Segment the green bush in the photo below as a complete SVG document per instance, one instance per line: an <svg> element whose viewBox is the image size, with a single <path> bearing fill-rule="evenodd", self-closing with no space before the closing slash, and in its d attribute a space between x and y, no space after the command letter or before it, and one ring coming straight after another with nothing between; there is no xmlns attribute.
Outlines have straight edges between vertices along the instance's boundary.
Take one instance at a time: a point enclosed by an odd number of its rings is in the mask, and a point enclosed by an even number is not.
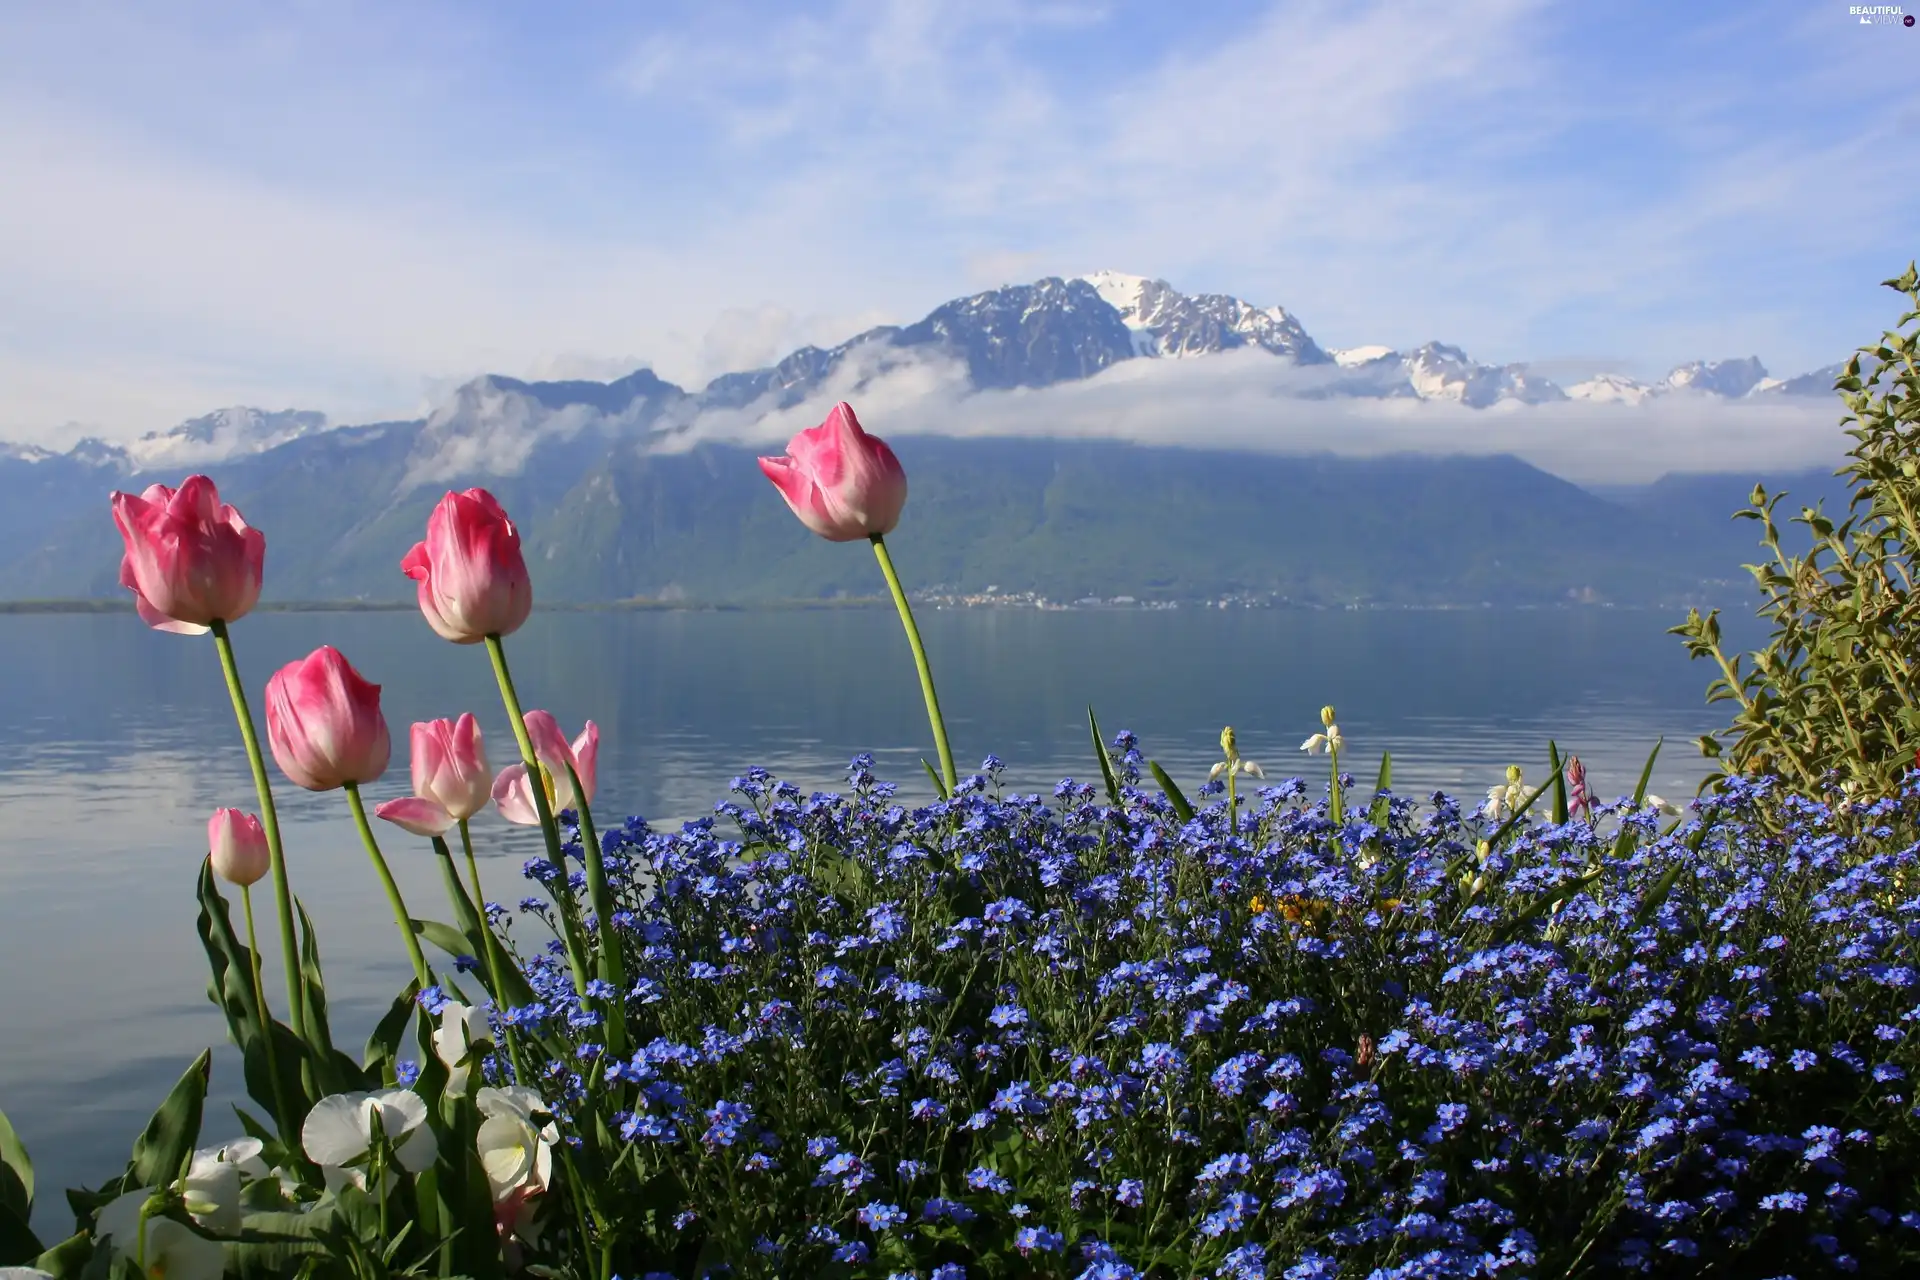
<svg viewBox="0 0 1920 1280"><path fill-rule="evenodd" d="M1920 683L1914 548L1920 525L1920 277L1911 263L1905 274L1884 284L1907 295L1911 307L1877 345L1859 350L1835 384L1849 411L1842 423L1856 443L1839 475L1848 477L1851 496L1847 518L1838 525L1818 508L1805 508L1792 522L1807 527L1812 543L1804 558L1783 550L1773 508L1787 495L1755 487L1748 507L1734 516L1761 522L1770 560L1749 567L1765 599L1756 613L1772 622L1772 636L1765 650L1729 658L1721 647L1717 609L1702 617L1696 609L1672 633L1682 635L1692 657L1712 657L1722 672L1709 686L1708 701L1734 701L1740 707L1727 731L1699 739L1703 754L1718 761L1725 774L1772 775L1803 794L1817 794L1832 777L1851 801L1864 802L1896 795L1920 745L1920 713L1913 696Z"/></svg>

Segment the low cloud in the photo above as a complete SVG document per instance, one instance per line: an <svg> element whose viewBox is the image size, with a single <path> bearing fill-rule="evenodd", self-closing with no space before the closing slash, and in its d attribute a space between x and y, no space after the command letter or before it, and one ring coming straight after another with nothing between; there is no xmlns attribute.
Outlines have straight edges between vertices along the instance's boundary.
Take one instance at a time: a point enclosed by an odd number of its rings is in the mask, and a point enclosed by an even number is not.
<svg viewBox="0 0 1920 1280"><path fill-rule="evenodd" d="M1230 352L1198 359L1126 361L1086 380L1039 389L971 391L957 363L880 351L848 367L802 405L769 413L763 405L701 415L673 432L663 447L684 448L703 439L765 445L820 422L836 400L851 400L869 429L883 436L940 435L1117 439L1141 444L1364 457L1401 453L1511 455L1575 483L1643 483L1669 472L1777 471L1837 465L1850 443L1837 422L1843 410L1836 399L1784 398L1731 401L1689 393L1663 395L1636 406L1570 401L1536 405L1507 402L1482 410L1442 401L1346 398L1324 394L1337 374L1324 368L1296 368L1259 351Z"/></svg>

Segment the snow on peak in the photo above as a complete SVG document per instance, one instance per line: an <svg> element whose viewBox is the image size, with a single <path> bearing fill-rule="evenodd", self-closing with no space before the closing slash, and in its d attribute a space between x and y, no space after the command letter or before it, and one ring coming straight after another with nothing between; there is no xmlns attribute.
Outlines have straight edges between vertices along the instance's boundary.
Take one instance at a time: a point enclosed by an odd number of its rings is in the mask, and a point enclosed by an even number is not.
<svg viewBox="0 0 1920 1280"><path fill-rule="evenodd" d="M1343 368L1353 368L1379 360L1390 358L1397 354L1393 348L1381 345L1367 345L1351 348L1334 350L1329 353L1337 365Z"/></svg>
<svg viewBox="0 0 1920 1280"><path fill-rule="evenodd" d="M1623 375L1603 373L1569 387L1566 391L1570 398L1595 403L1618 403L1636 405L1656 394L1657 389Z"/></svg>
<svg viewBox="0 0 1920 1280"><path fill-rule="evenodd" d="M1102 299L1115 308L1132 328L1138 321L1142 296L1148 285L1161 282L1152 281L1145 277L1104 270L1080 277L1096 291Z"/></svg>
<svg viewBox="0 0 1920 1280"><path fill-rule="evenodd" d="M136 470L199 465L260 453L292 440L326 430L329 422L323 413L296 410L268 411L237 405L190 419L164 432L150 431L127 448L127 454Z"/></svg>
<svg viewBox="0 0 1920 1280"><path fill-rule="evenodd" d="M1668 375L1667 384L1671 389L1700 391L1730 398L1742 397L1768 378L1768 372L1757 358L1749 358L1714 361L1695 361L1679 366Z"/></svg>

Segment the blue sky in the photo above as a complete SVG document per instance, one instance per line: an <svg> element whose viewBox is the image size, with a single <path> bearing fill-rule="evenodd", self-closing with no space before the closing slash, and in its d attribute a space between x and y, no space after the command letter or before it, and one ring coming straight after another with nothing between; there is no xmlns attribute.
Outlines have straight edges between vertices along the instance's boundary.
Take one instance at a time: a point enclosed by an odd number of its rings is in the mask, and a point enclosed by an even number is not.
<svg viewBox="0 0 1920 1280"><path fill-rule="evenodd" d="M1555 377L1606 368L1653 376L1684 359L1757 354L1779 375L1834 361L1893 322L1897 299L1876 285L1917 253L1920 28L1858 26L1843 3L1293 3L1244 0L859 0L847 3L229 3L0 3L0 438L60 443L86 429L121 438L227 403L319 408L347 421L412 412L472 373L611 376L643 363L689 382L889 320L913 320L948 297L1010 281L1110 267L1291 308L1324 346L1452 341L1483 361L1537 361Z"/></svg>

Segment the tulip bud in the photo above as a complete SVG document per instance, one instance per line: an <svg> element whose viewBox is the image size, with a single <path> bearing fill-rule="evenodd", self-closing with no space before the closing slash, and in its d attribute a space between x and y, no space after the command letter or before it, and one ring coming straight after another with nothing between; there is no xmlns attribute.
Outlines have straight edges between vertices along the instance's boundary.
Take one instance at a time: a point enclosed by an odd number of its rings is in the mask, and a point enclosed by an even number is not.
<svg viewBox="0 0 1920 1280"><path fill-rule="evenodd" d="M789 441L786 456L758 458L759 466L807 529L830 541L851 541L891 532L897 525L907 494L907 479L898 459L883 441L864 432L848 403L839 403L820 426L800 432Z"/></svg>
<svg viewBox="0 0 1920 1280"><path fill-rule="evenodd" d="M524 624L532 605L532 590L518 531L495 498L484 489L474 488L461 493L448 492L429 517L425 540L415 545L400 562L403 573L418 582L418 599L423 615L437 634L458 644L480 643L489 635L507 635Z"/></svg>
<svg viewBox="0 0 1920 1280"><path fill-rule="evenodd" d="M221 504L216 486L205 476L191 476L176 490L153 484L139 496L115 491L111 498L112 513L125 545L118 581L134 593L137 614L153 628L183 634L202 634L216 621L233 622L248 613L257 601L262 584L265 538L259 531L249 527L232 506Z"/></svg>
<svg viewBox="0 0 1920 1280"><path fill-rule="evenodd" d="M1336 719L1335 709L1330 705L1326 705L1321 709L1320 716L1323 726L1327 728L1331 728Z"/></svg>
<svg viewBox="0 0 1920 1280"><path fill-rule="evenodd" d="M270 750L283 772L298 785L317 792L374 780L384 772L390 759L390 735L380 707L380 687L364 680L337 649L324 645L306 658L284 666L267 683L266 713Z"/></svg>
<svg viewBox="0 0 1920 1280"><path fill-rule="evenodd" d="M263 878L270 868L270 851L260 818L234 808L221 808L214 812L208 822L208 838L212 868L221 879L240 887L249 886Z"/></svg>

